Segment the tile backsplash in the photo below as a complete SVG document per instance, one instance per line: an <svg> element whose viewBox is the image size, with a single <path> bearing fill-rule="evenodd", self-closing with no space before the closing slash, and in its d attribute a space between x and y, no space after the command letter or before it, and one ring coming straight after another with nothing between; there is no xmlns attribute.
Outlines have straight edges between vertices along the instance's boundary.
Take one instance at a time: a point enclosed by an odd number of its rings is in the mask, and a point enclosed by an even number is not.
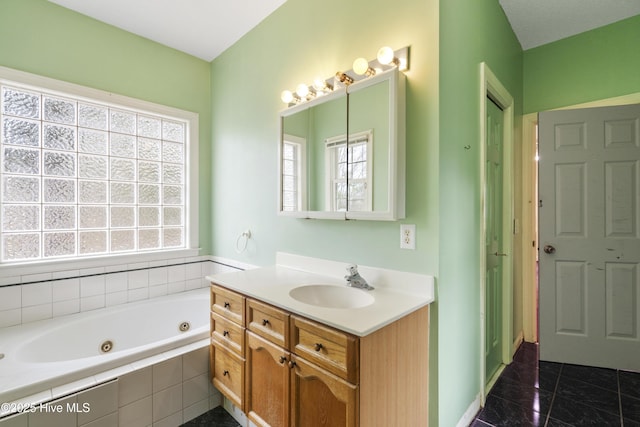
<svg viewBox="0 0 640 427"><path fill-rule="evenodd" d="M181 292L208 286L205 276L237 269L212 261L208 256L183 259L175 259L162 263L156 262L64 271L15 277L12 283L5 283L0 289L0 328L112 306Z"/></svg>

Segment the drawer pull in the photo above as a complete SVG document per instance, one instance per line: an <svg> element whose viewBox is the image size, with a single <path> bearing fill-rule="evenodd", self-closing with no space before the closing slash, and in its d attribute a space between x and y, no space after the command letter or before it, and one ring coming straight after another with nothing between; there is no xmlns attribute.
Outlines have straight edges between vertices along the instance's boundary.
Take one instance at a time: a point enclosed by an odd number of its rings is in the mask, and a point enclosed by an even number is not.
<svg viewBox="0 0 640 427"><path fill-rule="evenodd" d="M280 356L279 361L279 363L284 365L284 364L287 360L286 356Z"/></svg>
<svg viewBox="0 0 640 427"><path fill-rule="evenodd" d="M267 319L263 319L262 321L262 325L264 326L268 326L266 325L270 324L270 321Z"/></svg>
<svg viewBox="0 0 640 427"><path fill-rule="evenodd" d="M223 372L223 376L229 376L229 372L230 371L226 370Z"/></svg>
<svg viewBox="0 0 640 427"><path fill-rule="evenodd" d="M226 331L223 331L223 336L225 337L229 336L230 332L228 330L224 330Z"/></svg>
<svg viewBox="0 0 640 427"><path fill-rule="evenodd" d="M231 304L228 302L224 302L224 308L230 308Z"/></svg>
<svg viewBox="0 0 640 427"><path fill-rule="evenodd" d="M323 349L323 345L320 343L316 343L315 346L315 351L319 351Z"/></svg>
<svg viewBox="0 0 640 427"><path fill-rule="evenodd" d="M296 362L292 360L290 361L289 362L289 366L292 370L296 365Z"/></svg>

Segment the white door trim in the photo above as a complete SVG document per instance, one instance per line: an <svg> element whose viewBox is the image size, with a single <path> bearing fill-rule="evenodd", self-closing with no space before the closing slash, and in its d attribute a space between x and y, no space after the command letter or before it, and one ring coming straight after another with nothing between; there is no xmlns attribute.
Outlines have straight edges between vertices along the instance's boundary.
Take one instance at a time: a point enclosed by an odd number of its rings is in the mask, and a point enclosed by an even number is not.
<svg viewBox="0 0 640 427"><path fill-rule="evenodd" d="M513 331L513 264L514 260L513 243L513 127L514 106L513 98L484 61L480 65L480 146L480 231L480 330L480 393L483 405L487 393L486 386L487 380L485 370L485 303L486 283L485 279L486 263L486 256L485 243L486 238L485 217L485 202L484 191L486 184L486 172L485 167L486 155L485 151L486 143L486 99L488 95L503 111L504 117L503 152L503 163L504 167L503 180L503 252L507 254L503 267L503 301L502 314L503 320L502 359L505 364L509 363L512 357Z"/></svg>
<svg viewBox="0 0 640 427"><path fill-rule="evenodd" d="M522 324L524 341L531 342L538 342L537 305L537 267L536 263L538 242L537 229L537 212L538 208L537 193L537 175L536 144L537 140L536 129L538 118L537 113L523 115L523 137L521 165L522 185L521 209L522 215L521 263L522 303Z"/></svg>

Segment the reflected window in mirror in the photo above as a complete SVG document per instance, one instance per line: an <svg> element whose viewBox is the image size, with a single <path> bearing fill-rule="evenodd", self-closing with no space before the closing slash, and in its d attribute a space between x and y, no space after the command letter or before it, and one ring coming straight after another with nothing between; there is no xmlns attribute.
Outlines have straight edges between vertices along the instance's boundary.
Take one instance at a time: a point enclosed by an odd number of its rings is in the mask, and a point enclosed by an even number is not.
<svg viewBox="0 0 640 427"><path fill-rule="evenodd" d="M373 134L371 130L363 132L352 134L347 145L345 136L341 136L330 138L325 141L326 164L328 169L326 174L327 180L326 186L328 190L326 194L326 204L334 211L370 211L373 205L372 196L373 185L372 180L372 156Z"/></svg>
<svg viewBox="0 0 640 427"><path fill-rule="evenodd" d="M282 181L283 185L282 192L282 207L283 211L298 211L303 210L306 205L304 198L305 191L303 191L304 187L306 172L305 161L306 139L291 135L284 135L282 150Z"/></svg>

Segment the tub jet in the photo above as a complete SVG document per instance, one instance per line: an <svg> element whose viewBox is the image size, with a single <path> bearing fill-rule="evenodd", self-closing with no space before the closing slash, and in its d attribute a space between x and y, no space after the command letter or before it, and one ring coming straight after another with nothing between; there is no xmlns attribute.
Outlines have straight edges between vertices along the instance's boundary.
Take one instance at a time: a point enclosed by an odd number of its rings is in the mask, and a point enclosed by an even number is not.
<svg viewBox="0 0 640 427"><path fill-rule="evenodd" d="M112 350L113 348L113 342L109 340L105 341L101 344L100 349L101 352L106 353Z"/></svg>
<svg viewBox="0 0 640 427"><path fill-rule="evenodd" d="M183 322L179 324L179 329L181 332L185 332L189 330L190 328L190 323L188 322Z"/></svg>

